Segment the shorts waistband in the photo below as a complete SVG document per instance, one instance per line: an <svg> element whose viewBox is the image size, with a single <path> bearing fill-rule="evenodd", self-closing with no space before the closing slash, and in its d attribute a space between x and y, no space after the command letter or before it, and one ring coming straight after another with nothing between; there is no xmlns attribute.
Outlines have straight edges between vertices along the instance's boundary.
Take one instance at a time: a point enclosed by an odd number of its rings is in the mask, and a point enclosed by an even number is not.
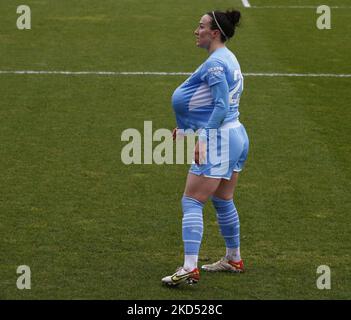
<svg viewBox="0 0 351 320"><path fill-rule="evenodd" d="M226 123L219 128L221 129L236 128L240 127L242 125L240 121L238 120L234 120L236 121L233 121Z"/></svg>

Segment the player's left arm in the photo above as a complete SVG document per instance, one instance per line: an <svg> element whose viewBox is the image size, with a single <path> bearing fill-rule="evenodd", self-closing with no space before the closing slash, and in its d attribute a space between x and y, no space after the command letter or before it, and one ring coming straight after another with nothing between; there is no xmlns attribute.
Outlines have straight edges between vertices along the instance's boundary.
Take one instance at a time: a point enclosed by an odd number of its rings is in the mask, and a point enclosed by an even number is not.
<svg viewBox="0 0 351 320"><path fill-rule="evenodd" d="M221 125L228 112L229 108L229 87L225 78L224 80L215 84L211 86L211 92L214 102L214 109L207 124L205 128L208 129L218 129Z"/></svg>
<svg viewBox="0 0 351 320"><path fill-rule="evenodd" d="M205 127L201 132L199 136L199 140L195 148L195 162L198 164L202 162L202 158L205 157L207 138L209 134L209 129L218 129L221 125L227 114L229 109L229 87L226 78L225 73L225 69L222 63L218 62L212 62L207 68L206 72L202 79L209 85L214 103L214 108L212 113Z"/></svg>
<svg viewBox="0 0 351 320"><path fill-rule="evenodd" d="M203 80L209 85L214 103L214 108L212 113L205 128L206 129L218 129L221 125L229 109L229 87L226 78L225 72L225 68L224 64L220 61L214 60L207 64L206 68L206 72L204 76L203 75Z"/></svg>

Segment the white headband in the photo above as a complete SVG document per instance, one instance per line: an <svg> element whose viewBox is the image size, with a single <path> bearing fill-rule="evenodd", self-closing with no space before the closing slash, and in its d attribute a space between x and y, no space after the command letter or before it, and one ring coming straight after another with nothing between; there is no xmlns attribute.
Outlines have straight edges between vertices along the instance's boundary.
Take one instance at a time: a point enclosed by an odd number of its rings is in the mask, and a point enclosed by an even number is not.
<svg viewBox="0 0 351 320"><path fill-rule="evenodd" d="M213 10L212 12L213 16L216 23L216 24L220 30L222 34L226 39L227 41L228 39L228 38L222 29L217 20L215 14Z"/></svg>

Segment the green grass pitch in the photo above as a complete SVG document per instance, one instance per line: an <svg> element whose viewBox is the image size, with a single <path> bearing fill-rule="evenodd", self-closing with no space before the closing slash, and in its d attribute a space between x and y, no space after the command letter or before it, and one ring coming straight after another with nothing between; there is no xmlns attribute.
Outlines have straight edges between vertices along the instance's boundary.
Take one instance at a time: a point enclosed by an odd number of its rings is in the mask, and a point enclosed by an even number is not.
<svg viewBox="0 0 351 320"><path fill-rule="evenodd" d="M241 106L241 119L248 131L251 147L247 165L240 177L235 197L241 221L241 248L247 271L244 275L202 273L199 285L172 290L161 286L160 279L182 264L181 213L180 201L189 165L124 165L121 161L121 132L128 128L142 129L144 120L153 121L153 128L174 128L175 122L170 102L173 91L187 76L18 75L0 73L0 299L351 299L350 166L351 78L311 77L246 77ZM297 5L319 5L317 0L250 0L252 6L283 6L279 8L244 8L241 1L217 0L117 0L26 0L32 11L32 30L16 29L17 5L14 1L6 0L0 2L0 70L137 71L192 72L206 59L207 53L195 47L193 32L202 14L210 10L236 7L242 11L243 19L236 36L228 45L237 56L244 73L312 73L351 74L350 54L351 50L351 8L332 9L332 30L319 30L316 26L317 14L315 9L286 7ZM212 206L209 202L204 209L204 235L200 255L200 264L220 258L224 250ZM18 290L16 269L20 265L29 265L32 273L32 290ZM316 287L317 269L322 264L331 268L331 290L320 290ZM348 6L348 0L330 1L323 4Z"/></svg>

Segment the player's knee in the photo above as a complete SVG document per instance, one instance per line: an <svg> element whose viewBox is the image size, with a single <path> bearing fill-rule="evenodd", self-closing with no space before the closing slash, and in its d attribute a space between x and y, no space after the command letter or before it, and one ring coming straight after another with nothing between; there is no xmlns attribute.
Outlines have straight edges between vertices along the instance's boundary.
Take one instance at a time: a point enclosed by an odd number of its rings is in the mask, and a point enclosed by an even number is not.
<svg viewBox="0 0 351 320"><path fill-rule="evenodd" d="M212 196L212 201L216 201L214 199L222 200L224 201L228 201L233 200L233 193L224 193L220 192L222 193L215 193L213 197Z"/></svg>
<svg viewBox="0 0 351 320"><path fill-rule="evenodd" d="M198 201L203 204L206 203L209 197L208 195L202 194L198 192L191 193L185 192L183 198L185 197L193 199L197 201Z"/></svg>
<svg viewBox="0 0 351 320"><path fill-rule="evenodd" d="M233 203L233 199L232 198L230 199L226 199L220 198L213 196L212 199L211 198L213 204L216 209L228 206L228 204Z"/></svg>

